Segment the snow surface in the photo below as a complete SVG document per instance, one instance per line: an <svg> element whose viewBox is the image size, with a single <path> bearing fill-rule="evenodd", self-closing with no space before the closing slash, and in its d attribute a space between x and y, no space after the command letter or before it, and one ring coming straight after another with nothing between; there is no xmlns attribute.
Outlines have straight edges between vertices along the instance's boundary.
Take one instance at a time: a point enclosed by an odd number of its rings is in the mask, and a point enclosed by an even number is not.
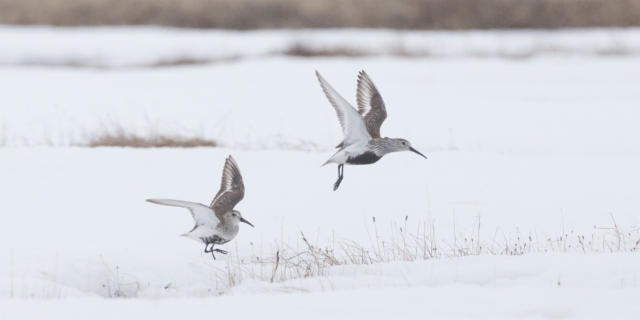
<svg viewBox="0 0 640 320"><path fill-rule="evenodd" d="M156 27L103 27L69 28L0 26L0 64L15 65L72 65L103 67L136 67L181 61L215 61L242 58L259 58L283 53L295 46L318 50L350 50L356 53L379 55L413 55L435 57L489 57L493 56L519 58L542 54L560 54L596 56L603 55L640 55L640 28L576 29L549 31L540 30L496 31L429 31L363 30L356 29L237 31L179 29Z"/></svg>
<svg viewBox="0 0 640 320"><path fill-rule="evenodd" d="M300 232L322 247L337 237L368 245L374 216L380 238L389 239L395 223L404 228L404 217L408 216L406 229L412 232L425 220L434 220L439 242L452 240L455 231L459 238L473 236L476 216L481 213L481 241L486 241L532 237L535 245L545 248L546 239L569 234L574 250L578 245L576 235L590 236L597 228L613 228L610 211L625 232L637 229L640 210L636 195L640 193L639 156L525 156L433 151L426 160L409 153L390 155L372 167L346 167L343 184L337 193L330 190L336 174L334 167L317 168L327 153L291 151L247 151L216 148L151 150L98 148L0 148L1 216L0 235L4 276L0 280L2 298L36 299L32 311L23 315L37 319L47 310L65 308L67 301L55 306L36 300L55 298L108 297L117 289L123 296L155 299L232 295L211 304L224 304L223 315L243 309L239 317L253 317L263 308L293 303L299 306L282 312L290 317L306 312L319 319L337 312L345 317L361 309L387 319L390 305L402 306L400 314L418 318L431 312L440 317L539 317L596 318L608 313L620 318L636 317L640 255L636 253L544 253L510 257L486 255L474 257L331 268L324 276L269 283L271 269L248 265L257 279L246 276L240 285L227 290L224 277L227 260L213 261L200 244L178 236L193 227L192 220L187 210L150 205L143 200L150 197L167 197L208 203L216 191L225 155L233 154L242 169L247 189L246 198L236 207L256 228L243 225L236 240L222 247L235 255L272 256L276 240L295 248L304 248ZM104 317L137 317L137 304L115 303L115 310L104 313ZM187 309L198 302L174 301L142 305L143 310L180 305ZM352 304L339 304L327 314L307 307L311 304L331 304L336 300L352 300ZM112 303L91 299L86 302L90 309L110 309ZM21 311L24 302L0 302L10 310ZM303 292L336 292L319 298L297 295ZM371 309L365 306L392 297L391 301ZM257 308L241 307L250 300ZM204 300L196 310L210 307Z"/></svg>
<svg viewBox="0 0 640 320"><path fill-rule="evenodd" d="M33 66L25 60L61 62L77 53L91 61L93 52L103 52L107 66L146 65L185 54L212 57L201 37L225 38L230 55L255 49L258 54L288 43L292 35L307 34L323 41L345 41L368 34L364 41L382 41L397 34L389 31L254 32L244 33L146 28L88 28L72 29L1 27L0 44L10 40L16 45L0 53L0 141L0 205L0 312L3 319L79 318L112 319L215 317L223 319L244 318L352 319L356 318L633 319L640 317L640 255L636 252L608 253L615 238L614 222L624 234L637 239L640 220L640 58L635 54L613 56L556 54L526 59L476 58L466 53L455 59L385 57L351 58L309 58L265 57L206 65L135 69L97 69ZM226 275L238 257L269 257L284 244L298 251L305 247L301 234L321 248L344 238L368 246L375 231L386 242L402 228L415 234L424 223L433 223L439 247L445 251L446 243L479 237L483 243L512 243L527 237L536 250L521 256L483 255L411 261L330 267L321 276L270 282L271 269L245 263L241 284L227 289ZM315 68L348 100L355 104L356 71L366 69L382 93L389 112L382 135L407 138L428 160L411 153L390 154L373 166L345 167L345 179L337 193L330 188L337 177L335 166L319 167L332 153L341 136L339 125L314 76ZM214 262L198 243L177 236L193 228L192 220L187 210L148 204L146 198L171 198L208 203L217 191L223 164L229 153L238 161L248 191L237 209L257 227L242 225L237 239L222 247L232 254ZM90 135L119 126L140 134L200 135L223 142L223 148L157 149L50 147L84 143ZM637 31L633 29L547 32L470 32L472 39L526 39L512 46L523 49L533 35L559 41L575 35L575 47L592 48L612 34L632 34L620 43L635 44ZM415 33L459 44L458 52L470 52L475 41L454 40L465 33ZM578 235L597 240L587 246L598 253L579 253ZM557 238L569 235L568 253L560 252ZM109 36L130 44L105 45ZM134 299L104 299L117 294Z"/></svg>
<svg viewBox="0 0 640 320"><path fill-rule="evenodd" d="M407 138L419 151L448 150L526 154L606 154L640 155L640 71L640 57L548 57L523 60L486 59L444 59L369 58L363 59L331 58L306 59L274 58L201 66L111 71L65 68L28 67L5 67L0 70L0 143L11 146L32 145L65 145L86 143L87 137L119 127L144 135L154 132L211 138L229 147L259 149L286 148L329 151L343 138L334 112L320 89L314 74L316 69L349 101L354 105L357 72L362 69L367 71L382 94L390 113L382 129L382 136Z"/></svg>
<svg viewBox="0 0 640 320"><path fill-rule="evenodd" d="M347 270L338 276L302 280L312 292L300 292L290 283L273 285L267 290L245 290L213 298L195 299L186 297L158 300L168 290L158 289L157 296L150 292L150 299L109 300L94 298L51 300L0 300L0 309L14 319L85 319L181 319L207 316L219 319L465 319L637 319L640 314L637 283L639 256L635 254L581 255L551 254L516 257L470 257L462 259L428 261L417 263L395 263L380 267L359 269L357 277ZM363 277L369 281L367 286L358 284ZM372 272L368 276L361 273Z"/></svg>

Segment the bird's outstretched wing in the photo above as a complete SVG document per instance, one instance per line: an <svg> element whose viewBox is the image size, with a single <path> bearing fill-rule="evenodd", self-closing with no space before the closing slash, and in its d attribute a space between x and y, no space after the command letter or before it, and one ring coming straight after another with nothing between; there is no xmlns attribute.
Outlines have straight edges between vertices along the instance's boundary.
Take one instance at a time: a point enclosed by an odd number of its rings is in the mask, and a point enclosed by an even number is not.
<svg viewBox="0 0 640 320"><path fill-rule="evenodd" d="M371 137L367 130L364 119L362 117L324 78L316 70L316 75L327 98L336 111L342 128L344 139L341 145L349 145L355 142L364 140L367 141L371 139Z"/></svg>
<svg viewBox="0 0 640 320"><path fill-rule="evenodd" d="M215 227L220 221L214 214L212 209L202 204L191 202L178 200L164 199L148 199L145 201L157 204L169 206L173 206L187 208L191 212L192 216L195 221L195 226L206 225L206 226Z"/></svg>
<svg viewBox="0 0 640 320"><path fill-rule="evenodd" d="M363 118L368 132L372 138L381 138L380 129L382 124L387 117L387 111L383 100L379 92L371 79L365 71L360 71L358 78L357 89L357 97L358 111Z"/></svg>
<svg viewBox="0 0 640 320"><path fill-rule="evenodd" d="M244 197L245 189L239 167L231 155L226 160L221 181L221 188L212 201L210 205L214 212L217 218L223 221L225 213L233 209Z"/></svg>

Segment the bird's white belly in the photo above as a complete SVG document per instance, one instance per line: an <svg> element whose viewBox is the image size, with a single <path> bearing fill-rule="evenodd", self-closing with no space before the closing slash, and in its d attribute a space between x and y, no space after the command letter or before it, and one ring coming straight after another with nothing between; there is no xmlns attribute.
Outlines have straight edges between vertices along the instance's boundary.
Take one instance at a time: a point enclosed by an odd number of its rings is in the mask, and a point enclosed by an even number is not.
<svg viewBox="0 0 640 320"><path fill-rule="evenodd" d="M219 234L219 233L216 229L204 226L198 226L196 229L188 233L181 235L188 238L201 243L205 243L203 239L204 238L206 238Z"/></svg>
<svg viewBox="0 0 640 320"><path fill-rule="evenodd" d="M340 164L347 164L348 157L354 157L360 154L365 151L365 146L367 145L367 141L355 143L348 146L338 152L333 156L332 156L328 162Z"/></svg>

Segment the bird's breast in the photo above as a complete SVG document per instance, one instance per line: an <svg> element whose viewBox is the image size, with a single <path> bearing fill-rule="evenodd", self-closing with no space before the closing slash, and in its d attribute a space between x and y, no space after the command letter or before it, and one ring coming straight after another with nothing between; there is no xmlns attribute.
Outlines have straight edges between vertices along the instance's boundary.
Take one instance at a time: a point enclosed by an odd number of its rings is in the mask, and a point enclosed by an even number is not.
<svg viewBox="0 0 640 320"><path fill-rule="evenodd" d="M348 157L346 163L348 164L355 165L359 165L372 164L376 162L381 159L381 156L379 156L372 151L365 151L365 152L357 155L351 156Z"/></svg>

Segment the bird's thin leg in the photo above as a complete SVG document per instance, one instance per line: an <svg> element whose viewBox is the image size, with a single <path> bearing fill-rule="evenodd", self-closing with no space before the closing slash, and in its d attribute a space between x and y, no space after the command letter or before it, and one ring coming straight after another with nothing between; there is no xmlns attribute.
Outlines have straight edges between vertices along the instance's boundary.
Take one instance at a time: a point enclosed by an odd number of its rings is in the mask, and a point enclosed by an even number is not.
<svg viewBox="0 0 640 320"><path fill-rule="evenodd" d="M344 164L340 164L338 167L339 178L338 179L334 184L334 191L337 190L343 178L343 176L344 168L343 170Z"/></svg>
<svg viewBox="0 0 640 320"><path fill-rule="evenodd" d="M215 255L212 253L214 252L213 248L214 244L213 243L206 243L205 246L205 248L204 252L207 253L211 253L214 260L216 260ZM209 248L208 249L209 244L211 244L211 247Z"/></svg>

